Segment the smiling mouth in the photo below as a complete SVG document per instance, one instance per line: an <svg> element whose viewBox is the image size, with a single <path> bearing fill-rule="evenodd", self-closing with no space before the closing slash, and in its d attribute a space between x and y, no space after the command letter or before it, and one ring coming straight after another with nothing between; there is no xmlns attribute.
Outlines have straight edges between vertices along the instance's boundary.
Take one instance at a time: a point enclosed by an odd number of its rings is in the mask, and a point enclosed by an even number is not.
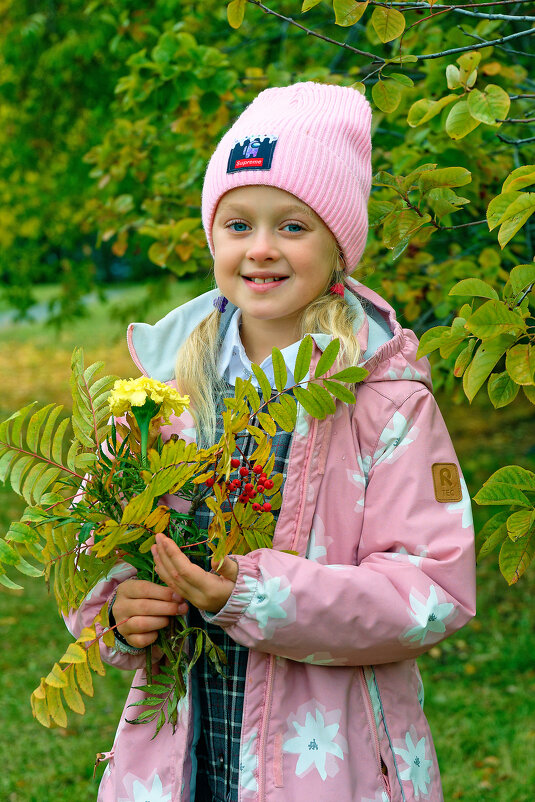
<svg viewBox="0 0 535 802"><path fill-rule="evenodd" d="M253 283L258 284L263 284L283 281L288 277L281 277L277 278L273 277L269 278L256 278L244 276L244 279Z"/></svg>

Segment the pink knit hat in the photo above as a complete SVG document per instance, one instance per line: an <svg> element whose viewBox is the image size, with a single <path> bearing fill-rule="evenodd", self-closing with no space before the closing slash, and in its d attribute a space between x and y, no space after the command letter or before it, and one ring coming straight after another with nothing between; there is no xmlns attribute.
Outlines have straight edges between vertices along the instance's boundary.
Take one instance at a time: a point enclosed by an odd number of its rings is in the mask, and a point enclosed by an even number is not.
<svg viewBox="0 0 535 802"><path fill-rule="evenodd" d="M371 181L370 105L358 91L349 87L304 82L281 88L270 88L262 91L243 112L219 143L207 167L202 194L202 219L210 250L213 256L212 226L217 206L222 196L231 189L247 185L269 185L288 191L311 207L331 230L344 255L347 273L351 273L357 266L365 246L368 227L367 207Z"/></svg>

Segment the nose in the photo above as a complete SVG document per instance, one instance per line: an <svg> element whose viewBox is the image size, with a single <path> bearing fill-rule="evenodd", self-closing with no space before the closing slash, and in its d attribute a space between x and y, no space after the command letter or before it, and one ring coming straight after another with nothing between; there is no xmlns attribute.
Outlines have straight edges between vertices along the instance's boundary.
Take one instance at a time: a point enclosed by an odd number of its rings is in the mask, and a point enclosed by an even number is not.
<svg viewBox="0 0 535 802"><path fill-rule="evenodd" d="M257 262L275 261L280 257L280 252L276 245L272 232L265 229L257 229L254 233L250 240L246 253L246 257L252 261Z"/></svg>

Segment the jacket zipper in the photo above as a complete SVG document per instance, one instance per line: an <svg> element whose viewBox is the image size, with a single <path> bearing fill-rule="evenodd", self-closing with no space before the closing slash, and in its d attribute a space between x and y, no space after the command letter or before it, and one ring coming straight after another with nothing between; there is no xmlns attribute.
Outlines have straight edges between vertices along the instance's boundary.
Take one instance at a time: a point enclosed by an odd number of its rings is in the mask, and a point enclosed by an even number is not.
<svg viewBox="0 0 535 802"><path fill-rule="evenodd" d="M385 765L381 757L378 733L372 704L363 668L361 666L359 670L364 699L365 699L366 709L369 727L373 740L378 771L383 783L384 789L390 801L391 798L391 790L388 777L383 771L383 765Z"/></svg>

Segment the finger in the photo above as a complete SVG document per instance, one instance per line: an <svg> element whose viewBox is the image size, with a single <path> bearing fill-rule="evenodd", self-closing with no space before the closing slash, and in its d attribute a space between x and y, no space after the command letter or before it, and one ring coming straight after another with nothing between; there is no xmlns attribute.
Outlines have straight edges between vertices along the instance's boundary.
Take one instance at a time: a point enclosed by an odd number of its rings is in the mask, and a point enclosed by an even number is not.
<svg viewBox="0 0 535 802"><path fill-rule="evenodd" d="M202 588L205 584L205 578L207 574L201 567L194 564L181 551L173 541L163 536L157 536L157 542L153 549L153 554L157 571L161 578L177 593L191 600L191 592Z"/></svg>
<svg viewBox="0 0 535 802"><path fill-rule="evenodd" d="M130 598L136 598L155 599L165 601L172 601L172 595L168 587L145 580L127 580L119 586L118 591L123 593Z"/></svg>
<svg viewBox="0 0 535 802"><path fill-rule="evenodd" d="M169 618L165 616L143 616L139 615L131 618L121 626L121 633L124 637L129 638L133 635L146 634L156 632L169 624Z"/></svg>
<svg viewBox="0 0 535 802"><path fill-rule="evenodd" d="M238 566L236 561L226 556L223 561L223 562L219 568L220 561L213 558L211 559L212 570L220 576L235 582L238 575Z"/></svg>

